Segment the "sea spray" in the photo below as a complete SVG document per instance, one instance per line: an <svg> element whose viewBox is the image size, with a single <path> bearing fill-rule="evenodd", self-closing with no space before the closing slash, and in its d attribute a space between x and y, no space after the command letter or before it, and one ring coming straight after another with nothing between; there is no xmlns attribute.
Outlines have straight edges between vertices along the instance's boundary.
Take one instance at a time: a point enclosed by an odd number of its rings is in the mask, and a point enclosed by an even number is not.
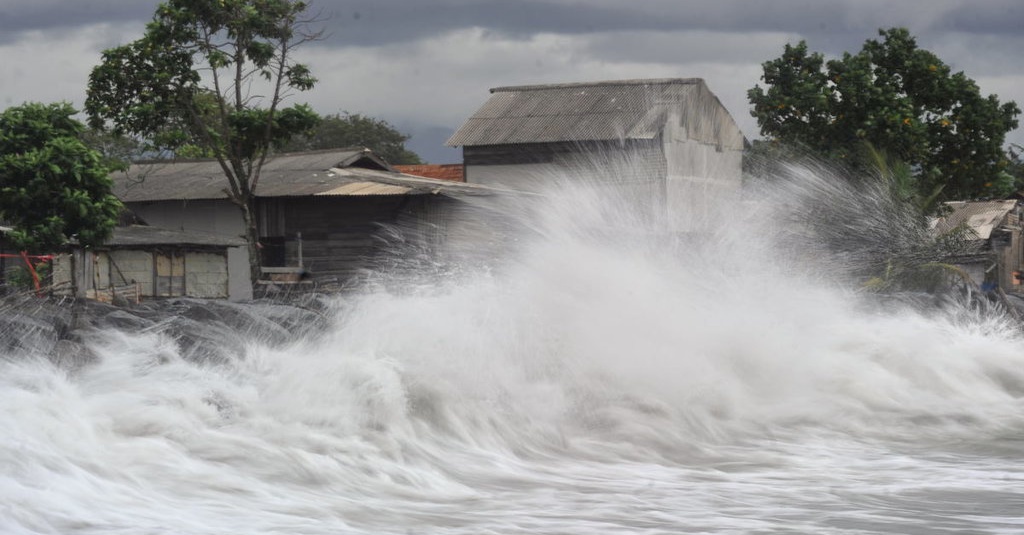
<svg viewBox="0 0 1024 535"><path fill-rule="evenodd" d="M481 201L469 208L505 220L493 236L507 237L508 249L481 255L479 242L452 243L446 259L473 258L459 267L437 265L425 280L412 268L381 274L373 287L332 299L313 313L260 305L240 306L229 322L222 305L183 301L170 307L176 314L139 325L107 322L82 339L95 360L72 371L16 344L0 362L0 530L6 533L475 533L772 532L893 533L954 531L1019 532L1024 428L1024 350L1012 321L951 297L936 308L909 300L876 300L827 249L809 248L815 233L795 230L783 203L767 198L734 202L699 233L674 234L587 184L566 183L537 196Z"/></svg>

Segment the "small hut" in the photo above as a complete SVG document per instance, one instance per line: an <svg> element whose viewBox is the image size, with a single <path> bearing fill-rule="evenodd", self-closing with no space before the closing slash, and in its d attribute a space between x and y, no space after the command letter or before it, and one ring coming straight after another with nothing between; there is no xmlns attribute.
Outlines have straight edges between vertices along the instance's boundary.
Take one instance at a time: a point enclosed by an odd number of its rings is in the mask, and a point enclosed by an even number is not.
<svg viewBox="0 0 1024 535"><path fill-rule="evenodd" d="M53 267L53 282L55 291L110 302L137 302L144 299L171 297L186 297L240 300L250 299L252 294L245 240L241 238L203 232L174 230L138 225L115 228L111 238L103 246L90 248L72 246L71 252L55 256Z"/></svg>

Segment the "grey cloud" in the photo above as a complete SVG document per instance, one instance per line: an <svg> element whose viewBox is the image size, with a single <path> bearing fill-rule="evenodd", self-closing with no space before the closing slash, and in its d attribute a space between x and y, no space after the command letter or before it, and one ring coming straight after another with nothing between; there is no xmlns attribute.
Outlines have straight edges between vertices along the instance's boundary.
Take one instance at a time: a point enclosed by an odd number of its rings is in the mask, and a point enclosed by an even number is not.
<svg viewBox="0 0 1024 535"><path fill-rule="evenodd" d="M783 32L800 34L838 46L824 52L837 53L859 45L879 27L902 26L925 31L935 23L946 25L952 11L969 5L972 11L987 11L984 3L968 3L964 0L895 2L876 0L841 2L822 2L814 0L782 0L759 4L753 9L750 2L741 0L723 0L692 2L673 0L655 0L646 2L547 0L506 1L502 0L445 0L423 1L395 0L321 0L313 5L329 18L324 25L333 33L327 44L367 46L416 40L430 35L467 27L480 27L507 35L531 35L542 32L569 34L596 33L614 31L669 31L702 30L721 32ZM997 5L983 20L998 19L1003 8ZM867 36L864 27L872 28Z"/></svg>
<svg viewBox="0 0 1024 535"><path fill-rule="evenodd" d="M0 43L6 43L15 40L25 31L41 30L51 30L103 23L121 24L131 22L137 22L141 31L143 24L151 18L159 0L0 0Z"/></svg>
<svg viewBox="0 0 1024 535"><path fill-rule="evenodd" d="M783 44L792 40L792 34L763 32L755 33L733 33L700 31L680 32L611 32L589 37L586 49L590 56L613 61L674 64L697 63L750 64L764 62L767 53L777 55L782 51Z"/></svg>
<svg viewBox="0 0 1024 535"><path fill-rule="evenodd" d="M752 5L746 0L707 0L703 1L653 0L642 2L623 2L619 0L518 0L311 0L311 12L322 15L321 24L330 36L317 46L369 46L412 41L462 28L479 27L505 35L526 37L543 32L570 34L617 32L705 30L719 32L781 32L798 34L822 43L822 51L833 54L858 47L867 37L863 29L903 25L920 32L930 30L975 32L1019 30L1024 24L1024 6L1015 0L914 0L910 1L866 0L842 2L822 2L815 0L779 0ZM98 23L137 24L140 29L151 16L159 0L0 0L0 42L9 41L23 31L79 26Z"/></svg>
<svg viewBox="0 0 1024 535"><path fill-rule="evenodd" d="M757 64L780 55L783 43L805 38L811 48L831 56L858 49L882 27L907 26L918 38L919 43L971 77L996 79L1000 91L1008 87L1005 76L1024 72L1024 56L1017 53L1024 45L1024 4L1018 0L780 0L753 2L746 0L646 0L638 3L619 0L312 0L312 14L320 13L327 38L309 46L312 57L350 57L349 63L331 65L347 79L377 80L386 68L390 85L417 88L359 100L355 87L325 99L323 106L349 108L390 117L394 123L416 125L417 142L435 135L418 129L425 124L436 126L456 119L416 116L415 106L397 106L395 102L415 102L421 108L435 107L440 94L460 93L469 103L448 115L462 118L476 103L476 93L465 88L478 88L481 100L492 85L538 81L565 81L581 76L643 75L651 69L713 69L717 64L733 70L748 64L743 79L734 81L739 89L728 89L730 78L721 75L715 92L737 95L734 114L744 116L742 90L756 83ZM26 31L41 30L45 43L58 34L91 24L110 23L109 40L128 39L140 33L160 0L0 0L0 45L26 38ZM472 41L436 39L469 28L481 28L484 37L478 43L498 42L504 44L482 58L451 49ZM532 41L539 33L556 34L574 56L555 59ZM438 76L429 93L422 89L424 77ZM353 66L351 57L372 57L374 61ZM392 61L391 55L414 56L410 61ZM99 50L103 44L94 37L88 46ZM684 74L711 77L709 73L688 71ZM329 75L317 71L327 88Z"/></svg>
<svg viewBox="0 0 1024 535"><path fill-rule="evenodd" d="M507 35L531 35L544 32L568 34L596 33L612 31L674 31L700 29L714 31L795 31L821 29L820 21L837 21L846 17L844 4L822 3L809 0L789 0L771 3L769 9L751 10L748 3L731 0L704 2L661 1L637 3L615 2L557 2L537 0L512 1L455 1L411 2L407 0L323 0L314 4L328 19L324 24L333 33L327 43L368 46L415 40L439 33L467 27L480 27Z"/></svg>
<svg viewBox="0 0 1024 535"><path fill-rule="evenodd" d="M987 1L965 4L950 11L936 23L936 29L977 34L1004 34L1010 37L1019 37L1024 29L1024 4L1017 0L987 0Z"/></svg>

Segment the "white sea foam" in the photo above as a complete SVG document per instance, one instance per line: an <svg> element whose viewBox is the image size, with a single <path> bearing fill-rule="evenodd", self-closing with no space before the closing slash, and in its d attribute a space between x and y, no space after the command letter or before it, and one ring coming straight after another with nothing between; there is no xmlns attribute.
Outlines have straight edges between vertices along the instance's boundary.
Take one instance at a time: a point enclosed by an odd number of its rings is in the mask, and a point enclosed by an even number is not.
<svg viewBox="0 0 1024 535"><path fill-rule="evenodd" d="M513 213L531 213L515 251L487 270L462 270L457 278L337 299L329 332L284 346L252 341L223 360L188 360L168 333L103 331L91 345L98 361L71 372L31 355L10 355L0 363L0 533L753 533L854 533L1019 532L1024 474L1024 345L1007 319L949 305L929 310L873 303L822 264L809 263L764 230L784 226L744 208L698 239L664 235L587 190L566 188Z"/></svg>

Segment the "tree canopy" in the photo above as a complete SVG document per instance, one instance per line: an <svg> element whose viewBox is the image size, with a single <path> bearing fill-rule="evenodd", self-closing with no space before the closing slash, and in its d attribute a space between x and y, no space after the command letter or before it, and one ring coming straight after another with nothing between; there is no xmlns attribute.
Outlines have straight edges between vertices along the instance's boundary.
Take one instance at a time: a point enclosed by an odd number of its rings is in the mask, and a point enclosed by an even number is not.
<svg viewBox="0 0 1024 535"><path fill-rule="evenodd" d="M83 142L90 148L101 154L105 163L113 170L127 170L133 161L137 161L147 157L143 142L134 138L115 134L107 130L101 130L93 128L87 128L80 136Z"/></svg>
<svg viewBox="0 0 1024 535"><path fill-rule="evenodd" d="M311 89L316 81L307 66L293 60L293 52L299 44L318 38L318 33L307 31L310 20L302 18L308 4L299 0L168 0L160 4L142 39L104 51L102 62L91 71L86 106L91 126L147 140L151 151L189 152L217 158L226 179L226 190L231 200L240 207L247 231L253 275L259 274L258 236L253 204L261 170L270 149L313 127L319 118L307 105L284 106L283 102L295 92Z"/></svg>
<svg viewBox="0 0 1024 535"><path fill-rule="evenodd" d="M801 147L846 166L866 168L863 149L870 146L911 165L918 190L927 197L941 189L941 199L992 198L1012 192L1014 179L1005 172L1008 163L1003 147L1006 133L1015 128L1020 110L1014 102L1001 103L995 95L982 96L976 83L961 72L954 72L933 53L917 47L915 38L904 27L878 31L882 40L868 39L860 52L826 62L822 53L809 52L806 42L785 46L782 56L762 64L765 87L755 86L747 94L762 133L768 140Z"/></svg>
<svg viewBox="0 0 1024 535"><path fill-rule="evenodd" d="M286 151L299 151L356 147L367 147L390 164L418 164L423 163L418 155L404 147L404 143L411 137L400 132L386 121L348 112L324 116L312 131L295 137L281 148Z"/></svg>
<svg viewBox="0 0 1024 535"><path fill-rule="evenodd" d="M84 246L98 245L108 238L117 221L121 204L110 192L109 168L98 153L85 145L81 138L84 126L72 117L78 112L67 104L48 104L31 103L6 109L0 116L0 219L14 228L6 237L17 248L32 252L51 252L72 237Z"/></svg>

